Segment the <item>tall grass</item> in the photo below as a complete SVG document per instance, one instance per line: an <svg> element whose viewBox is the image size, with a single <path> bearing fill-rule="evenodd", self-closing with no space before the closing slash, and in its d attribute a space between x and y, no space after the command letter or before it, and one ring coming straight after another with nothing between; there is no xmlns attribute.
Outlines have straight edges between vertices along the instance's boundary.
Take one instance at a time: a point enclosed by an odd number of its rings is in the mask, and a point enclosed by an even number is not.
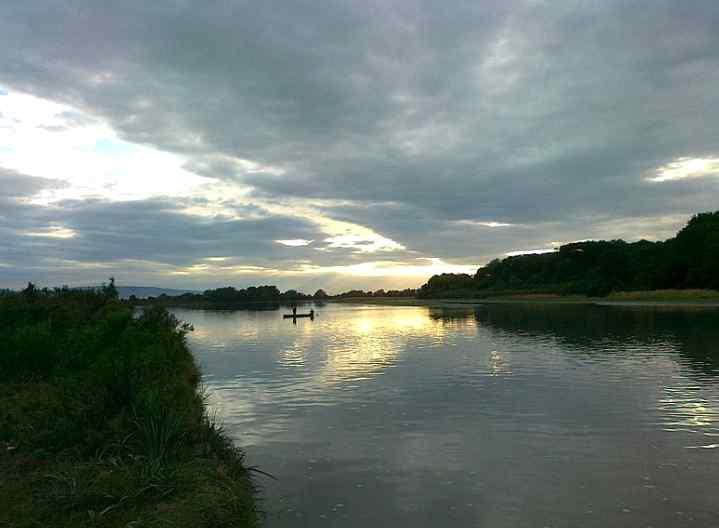
<svg viewBox="0 0 719 528"><path fill-rule="evenodd" d="M259 519L250 472L244 463L244 453L233 445L206 410L205 402L197 386L201 375L184 340L188 328L161 307L152 307L136 318L131 309L106 292L57 290L0 296L0 474L4 475L0 499L0 526L228 526L256 526Z"/></svg>

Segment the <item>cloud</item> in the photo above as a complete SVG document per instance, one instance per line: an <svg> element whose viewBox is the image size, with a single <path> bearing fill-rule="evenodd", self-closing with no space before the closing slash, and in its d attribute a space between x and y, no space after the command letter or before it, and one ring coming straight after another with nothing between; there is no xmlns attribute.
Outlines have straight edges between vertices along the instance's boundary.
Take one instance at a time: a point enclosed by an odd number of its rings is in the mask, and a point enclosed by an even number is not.
<svg viewBox="0 0 719 528"><path fill-rule="evenodd" d="M157 273L197 265L203 257L243 257L233 265L256 271L296 269L297 262L330 269L388 261L412 267L415 258L434 258L449 266L474 265L523 248L552 247L551 241L599 237L666 237L694 212L716 208L719 179L699 176L713 174L719 152L719 124L710 117L719 113L719 9L715 1L701 0L687 6L667 1L628 4L614 0L598 3L511 1L493 2L282 2L155 5L131 0L111 5L25 2L0 8L0 127L0 164L22 176L0 187L4 233L77 233L70 238L15 235L1 262L41 265L44 258L68 258L77 262L146 261ZM276 241L306 240L313 243L291 247Z"/></svg>
<svg viewBox="0 0 719 528"><path fill-rule="evenodd" d="M0 98L0 125L5 133L0 151L0 166L37 177L60 178L65 184L49 189L35 200L43 202L68 198L90 198L137 199L159 195L186 194L201 184L209 182L207 178L193 173L182 167L187 161L181 156L121 140L107 124L70 106L25 94L9 93Z"/></svg>
<svg viewBox="0 0 719 528"><path fill-rule="evenodd" d="M551 253L557 251L557 248L544 248L540 249L535 249L519 250L508 252L505 255L509 257L516 256L534 254L532 255Z"/></svg>
<svg viewBox="0 0 719 528"><path fill-rule="evenodd" d="M719 158L694 158L684 157L673 161L661 167L656 172L656 176L647 178L648 181L655 182L662 182L709 176L714 176L719 175Z"/></svg>
<svg viewBox="0 0 719 528"><path fill-rule="evenodd" d="M289 240L275 240L276 243L291 247L298 247L310 245L313 241L312 240L298 239L291 239Z"/></svg>
<svg viewBox="0 0 719 528"><path fill-rule="evenodd" d="M66 185L64 181L29 176L6 168L0 167L0 200L7 199L27 198L37 194L43 190L63 188Z"/></svg>
<svg viewBox="0 0 719 528"><path fill-rule="evenodd" d="M25 232L25 235L30 236L36 237L55 238L64 239L73 238L77 236L77 232L72 229L67 228L59 226L50 225L47 230L43 231L33 231Z"/></svg>
<svg viewBox="0 0 719 528"><path fill-rule="evenodd" d="M316 229L309 223L275 215L240 219L222 217L204 218L183 213L183 204L170 200L116 202L83 200L39 208L31 204L15 203L11 218L0 218L0 227L7 242L0 251L0 260L13 265L31 275L35 267L39 274L49 278L58 262L83 263L123 273L125 262L157 263L163 271L190 267L205 258L221 256L235 259L237 265L289 265L308 256L306 252L297 254L297 248L283 248L272 242L277 235L304 236L317 234ZM152 271L152 265L147 265L147 271Z"/></svg>

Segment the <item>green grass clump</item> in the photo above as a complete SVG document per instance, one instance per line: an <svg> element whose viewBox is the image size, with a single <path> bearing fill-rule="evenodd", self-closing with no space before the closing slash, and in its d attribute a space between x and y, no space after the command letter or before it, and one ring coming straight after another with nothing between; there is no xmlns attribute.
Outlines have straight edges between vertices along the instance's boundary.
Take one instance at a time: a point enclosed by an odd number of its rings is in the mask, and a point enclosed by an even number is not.
<svg viewBox="0 0 719 528"><path fill-rule="evenodd" d="M32 289L20 294L0 295L0 526L17 527L211 526L232 527L256 526L259 519L251 476L242 451L235 447L205 411L205 402L198 388L200 374L184 339L189 328L161 307L150 307L139 316L106 291L55 290L42 292Z"/></svg>

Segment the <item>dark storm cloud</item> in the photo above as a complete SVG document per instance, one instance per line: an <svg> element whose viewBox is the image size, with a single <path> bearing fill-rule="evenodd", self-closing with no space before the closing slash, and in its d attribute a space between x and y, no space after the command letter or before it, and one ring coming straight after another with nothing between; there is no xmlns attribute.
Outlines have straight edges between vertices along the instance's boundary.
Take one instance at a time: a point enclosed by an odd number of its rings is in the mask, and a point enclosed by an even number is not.
<svg viewBox="0 0 719 528"><path fill-rule="evenodd" d="M228 2L163 4L131 1L103 4L59 1L7 3L0 10L0 84L61 101L106 119L128 141L145 143L190 156L187 168L204 175L251 185L258 200L344 200L351 206L324 206L330 216L368 226L420 255L454 257L467 262L556 240L611 236L666 236L666 228L646 229L647 220L716 208L717 176L665 183L646 182L654 170L676 158L719 154L719 4L712 0L685 3L667 0L636 2L435 1L361 2ZM64 223L83 234L70 242L82 258L135 258L143 252L176 264L237 242L236 225L181 216L169 206L143 205L153 211L143 225L132 213L133 206L65 205L61 206ZM252 235L246 255L283 264L283 248L259 240L278 238L323 238L311 228L282 217L242 225ZM300 259L330 258L312 248L291 248ZM514 226L493 228L457 223L466 220L506 222ZM93 234L93 222L113 222L108 232ZM261 166L250 171L232 158L249 159ZM625 218L623 231L611 222Z"/></svg>

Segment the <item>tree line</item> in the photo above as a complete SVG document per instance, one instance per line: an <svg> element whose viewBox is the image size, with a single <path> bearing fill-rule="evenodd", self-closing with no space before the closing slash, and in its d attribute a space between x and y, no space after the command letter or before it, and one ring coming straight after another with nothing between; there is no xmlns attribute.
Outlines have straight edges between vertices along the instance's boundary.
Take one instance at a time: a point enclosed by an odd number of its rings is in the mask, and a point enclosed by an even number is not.
<svg viewBox="0 0 719 528"><path fill-rule="evenodd" d="M382 297L416 297L417 290L412 289L396 290L388 290L380 289L373 291L351 290L335 295L330 295L320 288L312 295L292 289L283 292L273 285L261 285L240 289L230 286L206 290L201 293L186 293L176 296L170 296L163 294L157 297L150 297L144 300L131 295L129 301L133 303L152 303L195 306L236 306L258 303L275 306L300 302L321 301L336 299Z"/></svg>
<svg viewBox="0 0 719 528"><path fill-rule="evenodd" d="M644 240L632 243L621 240L576 242L564 245L554 252L543 254L531 254L495 259L472 275L466 274L444 274L432 276L419 290L418 297L463 297L482 296L495 293L539 293L578 294L592 296L605 296L614 291L634 291L668 289L719 289L719 212L696 214L673 238L655 242Z"/></svg>
<svg viewBox="0 0 719 528"><path fill-rule="evenodd" d="M402 290L389 290L379 289L375 291L351 290L333 296L333 298L343 299L350 298L397 298L416 297L417 293L416 289L407 288Z"/></svg>

